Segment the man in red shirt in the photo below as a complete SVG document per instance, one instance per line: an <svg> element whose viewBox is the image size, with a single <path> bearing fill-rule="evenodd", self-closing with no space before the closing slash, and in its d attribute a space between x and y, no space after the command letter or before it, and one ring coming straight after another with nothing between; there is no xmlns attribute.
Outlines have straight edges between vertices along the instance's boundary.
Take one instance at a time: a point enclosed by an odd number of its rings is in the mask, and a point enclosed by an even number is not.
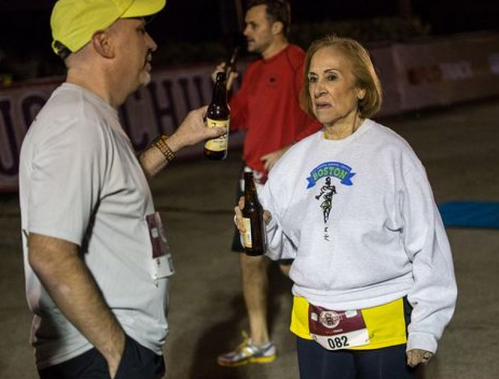
<svg viewBox="0 0 499 379"><path fill-rule="evenodd" d="M246 130L243 152L245 170L253 171L255 182L261 185L265 183L268 172L289 147L296 141L318 130L321 126L305 114L299 105L299 96L303 83L303 65L305 53L301 48L288 42L287 35L290 23L290 6L285 0L251 0L246 14L244 34L247 41L247 51L261 55L261 59L249 65L245 73L241 88L230 100L231 114L230 131ZM219 356L217 360L219 365L231 367L249 363L265 363L273 361L276 356L276 349L269 335L267 323L267 294L268 290L267 259L263 257L253 257L240 254L243 293L248 313L250 328L250 338L245 337L245 341L236 350ZM237 252L244 252L240 242L239 234L236 229L232 249ZM281 261L280 265L281 271L287 275L292 261ZM224 70L226 66L222 64L217 67L216 72ZM230 87L231 78L227 79Z"/></svg>

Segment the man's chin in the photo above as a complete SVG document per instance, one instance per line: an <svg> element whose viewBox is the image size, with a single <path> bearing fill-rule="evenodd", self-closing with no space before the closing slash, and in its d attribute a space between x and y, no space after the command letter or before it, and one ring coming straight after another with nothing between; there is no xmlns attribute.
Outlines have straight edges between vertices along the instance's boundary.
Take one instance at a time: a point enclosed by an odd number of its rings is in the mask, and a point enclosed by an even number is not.
<svg viewBox="0 0 499 379"><path fill-rule="evenodd" d="M148 73L144 73L141 77L140 79L141 80L136 83L136 87L134 91L133 92L140 90L140 88L147 86L151 81L151 75Z"/></svg>
<svg viewBox="0 0 499 379"><path fill-rule="evenodd" d="M144 77L144 81L143 79L142 84L144 86L147 86L151 81L151 75L150 73L146 73Z"/></svg>
<svg viewBox="0 0 499 379"><path fill-rule="evenodd" d="M257 50L255 44L252 42L248 42L247 45L247 51L251 53L257 52L255 51Z"/></svg>

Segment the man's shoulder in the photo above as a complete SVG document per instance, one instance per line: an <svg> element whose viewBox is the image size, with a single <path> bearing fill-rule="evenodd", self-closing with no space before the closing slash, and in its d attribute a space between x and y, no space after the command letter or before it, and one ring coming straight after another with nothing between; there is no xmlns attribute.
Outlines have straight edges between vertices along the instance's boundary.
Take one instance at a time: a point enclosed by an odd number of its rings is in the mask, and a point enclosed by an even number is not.
<svg viewBox="0 0 499 379"><path fill-rule="evenodd" d="M286 49L286 56L288 61L291 65L294 71L301 70L302 66L303 66L306 54L302 48L298 46L293 44L289 44Z"/></svg>
<svg viewBox="0 0 499 379"><path fill-rule="evenodd" d="M288 48L289 53L291 56L303 59L305 58L306 53L300 46L293 44L289 43Z"/></svg>
<svg viewBox="0 0 499 379"><path fill-rule="evenodd" d="M75 111L78 107L78 102L74 100L74 95L71 91L67 91L66 87L60 86L54 90L52 94L34 120L29 130L35 129L42 130L46 132L53 130L55 125L67 124L70 120L74 120L76 113Z"/></svg>
<svg viewBox="0 0 499 379"><path fill-rule="evenodd" d="M74 88L69 88L63 85L57 88L52 94L50 98L36 117L31 126L30 129L36 130L39 138L55 138L59 139L70 138L94 138L101 133L101 118L98 111L93 103L86 100L82 92Z"/></svg>
<svg viewBox="0 0 499 379"><path fill-rule="evenodd" d="M294 62L301 65L304 61L305 59L306 53L300 46L292 44L289 44L287 48L287 53L290 59Z"/></svg>
<svg viewBox="0 0 499 379"><path fill-rule="evenodd" d="M51 115L53 119L59 116L64 116L73 118L78 115L80 115L84 109L93 108L84 95L84 92L76 86L68 85L65 83L55 89L51 96L43 108L41 114Z"/></svg>

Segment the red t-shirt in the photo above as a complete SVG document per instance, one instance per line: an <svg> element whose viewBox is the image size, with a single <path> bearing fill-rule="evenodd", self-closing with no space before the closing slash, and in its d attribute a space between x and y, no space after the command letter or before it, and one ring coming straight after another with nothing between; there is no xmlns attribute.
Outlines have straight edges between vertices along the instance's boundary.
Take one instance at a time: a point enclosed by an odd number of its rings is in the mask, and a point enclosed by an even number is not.
<svg viewBox="0 0 499 379"><path fill-rule="evenodd" d="M304 51L297 46L289 44L285 49L269 59L261 59L249 65L244 75L241 88L233 97L230 102L231 112L231 120L230 127L233 131L242 129L246 130L243 153L243 158L247 166L261 172L265 171L261 157L267 154L278 150L313 133L321 128L320 124L305 114L299 104L299 96L303 83L303 66L305 55Z"/></svg>

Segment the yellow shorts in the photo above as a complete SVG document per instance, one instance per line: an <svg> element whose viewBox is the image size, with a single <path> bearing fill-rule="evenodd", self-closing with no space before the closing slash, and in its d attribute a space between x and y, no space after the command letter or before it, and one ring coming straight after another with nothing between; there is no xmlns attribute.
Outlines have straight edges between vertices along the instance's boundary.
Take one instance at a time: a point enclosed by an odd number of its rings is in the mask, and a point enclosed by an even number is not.
<svg viewBox="0 0 499 379"><path fill-rule="evenodd" d="M364 346L349 348L353 350L369 350L399 345L407 343L407 337L405 315L404 301L402 298L380 306L360 310L364 318L369 335L369 344ZM309 330L308 318L309 304L305 298L294 296L290 330L299 337L308 340L312 340Z"/></svg>

